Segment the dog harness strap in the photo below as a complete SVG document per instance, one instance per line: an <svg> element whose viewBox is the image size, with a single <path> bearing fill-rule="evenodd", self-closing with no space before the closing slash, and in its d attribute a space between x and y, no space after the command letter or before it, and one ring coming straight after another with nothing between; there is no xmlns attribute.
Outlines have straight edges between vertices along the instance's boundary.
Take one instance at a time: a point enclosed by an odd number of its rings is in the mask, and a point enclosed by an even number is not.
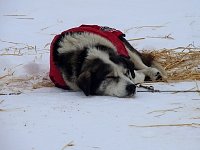
<svg viewBox="0 0 200 150"><path fill-rule="evenodd" d="M51 44L50 49L50 70L49 74L50 78L55 85L57 87L65 89L69 89L64 81L63 77L62 77L61 73L58 69L54 63L53 56L53 52L55 43L60 39L60 37L67 33L72 32L88 32L96 34L103 37L108 40L116 47L118 54L127 57L129 57L126 49L124 44L123 43L120 39L121 36L125 37L125 34L124 34L120 31L113 28L105 27L106 26L90 25L81 25L81 26L67 30L58 35L55 36Z"/></svg>

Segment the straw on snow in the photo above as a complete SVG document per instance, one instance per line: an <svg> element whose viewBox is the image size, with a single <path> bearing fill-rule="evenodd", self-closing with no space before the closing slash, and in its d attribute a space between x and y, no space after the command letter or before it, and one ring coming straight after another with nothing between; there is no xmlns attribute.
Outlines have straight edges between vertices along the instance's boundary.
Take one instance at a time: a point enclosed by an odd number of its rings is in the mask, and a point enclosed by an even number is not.
<svg viewBox="0 0 200 150"><path fill-rule="evenodd" d="M155 60L157 60L163 67L166 71L168 76L167 79L169 81L178 81L183 80L181 81L190 80L200 80L200 48L197 48L189 46L190 47L179 47L172 49L165 49L150 51L143 51L143 53L149 53L154 56Z"/></svg>

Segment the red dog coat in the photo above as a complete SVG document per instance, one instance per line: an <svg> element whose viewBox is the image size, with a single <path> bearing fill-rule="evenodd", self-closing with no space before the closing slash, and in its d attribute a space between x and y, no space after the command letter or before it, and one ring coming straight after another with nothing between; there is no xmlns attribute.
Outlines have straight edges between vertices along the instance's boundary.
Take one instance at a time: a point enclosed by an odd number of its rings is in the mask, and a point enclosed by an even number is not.
<svg viewBox="0 0 200 150"><path fill-rule="evenodd" d="M81 26L67 30L58 35L55 36L51 44L50 49L50 70L49 74L50 78L55 85L57 87L65 89L69 89L68 88L60 72L54 63L53 56L53 52L55 43L59 41L57 40L61 38L59 37L69 32L89 32L103 37L110 41L116 48L119 55L122 55L128 57L128 53L123 43L120 39L121 36L125 36L122 32L113 28L106 27L102 27L97 25L81 25Z"/></svg>

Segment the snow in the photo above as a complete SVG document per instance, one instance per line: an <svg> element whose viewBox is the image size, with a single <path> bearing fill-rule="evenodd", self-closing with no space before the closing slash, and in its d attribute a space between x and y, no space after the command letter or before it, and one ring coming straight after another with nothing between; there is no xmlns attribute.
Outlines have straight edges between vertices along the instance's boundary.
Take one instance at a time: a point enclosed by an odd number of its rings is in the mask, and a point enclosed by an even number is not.
<svg viewBox="0 0 200 150"><path fill-rule="evenodd" d="M9 74L8 79L17 77L27 79L26 81L9 84L5 84L6 78L0 78L0 93L9 93L19 91L23 93L19 95L0 95L0 150L63 150L67 149L80 150L92 150L96 149L105 150L131 150L135 149L142 150L200 150L200 125L200 97L199 93L186 92L182 93L164 93L138 92L144 89L139 89L136 95L131 98L120 98L105 96L94 96L86 97L83 93L66 91L52 87L48 88L32 89L32 85L36 82L40 81L43 77L47 78L47 74L49 69L49 44L55 35L69 28L83 24L95 24L104 25L116 28L126 32L127 39L142 38L145 39L131 42L138 50L146 49L174 48L180 46L185 46L192 44L198 47L200 46L200 1L196 0L172 0L164 1L154 0L150 1L144 0L127 0L119 1L103 0L99 1L87 0L70 0L66 1L62 0L35 1L21 0L5 0L0 2L0 20L1 24L0 37L0 54L5 54L0 56L0 77ZM189 81L191 82L171 83L157 83L151 84L157 89L165 91L168 90L197 90L200 86L200 81ZM168 35L174 39L156 38L154 37L164 37ZM21 55L7 55L15 53Z"/></svg>
<svg viewBox="0 0 200 150"><path fill-rule="evenodd" d="M164 149L198 150L199 146L200 132L199 128L191 127L168 127L146 128L136 128L129 125L140 125L138 126L161 124L171 124L198 123L200 120L194 118L199 117L199 95L192 93L187 95L182 93L178 94L148 93L143 94L138 92L135 98L126 99L102 96L85 97L82 93L70 92L56 90L49 88L19 95L5 96L0 97L5 101L1 104L1 108L7 110L1 113L1 136L2 138L0 142L1 148L6 150L13 149L27 150L28 149L36 149L40 150L47 149L62 149L63 146L72 141L74 145L71 149L84 149L91 150L96 148L108 150L113 149L150 149L157 150Z"/></svg>

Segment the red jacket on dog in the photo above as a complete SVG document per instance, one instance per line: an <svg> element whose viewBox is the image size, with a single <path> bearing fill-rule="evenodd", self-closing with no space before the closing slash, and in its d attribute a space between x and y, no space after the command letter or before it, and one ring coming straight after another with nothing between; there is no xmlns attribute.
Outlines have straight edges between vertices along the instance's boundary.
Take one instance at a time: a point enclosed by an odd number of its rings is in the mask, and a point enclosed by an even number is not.
<svg viewBox="0 0 200 150"><path fill-rule="evenodd" d="M57 87L65 89L69 89L68 88L60 72L54 63L53 56L53 52L55 43L58 42L59 37L67 33L68 32L89 32L103 37L110 41L116 48L119 55L122 55L128 57L128 53L123 43L120 39L119 37L124 36L122 37L126 36L120 31L113 28L106 27L102 27L97 25L81 25L81 26L67 30L58 35L55 36L51 44L50 49L50 70L49 74L50 78L55 85Z"/></svg>

